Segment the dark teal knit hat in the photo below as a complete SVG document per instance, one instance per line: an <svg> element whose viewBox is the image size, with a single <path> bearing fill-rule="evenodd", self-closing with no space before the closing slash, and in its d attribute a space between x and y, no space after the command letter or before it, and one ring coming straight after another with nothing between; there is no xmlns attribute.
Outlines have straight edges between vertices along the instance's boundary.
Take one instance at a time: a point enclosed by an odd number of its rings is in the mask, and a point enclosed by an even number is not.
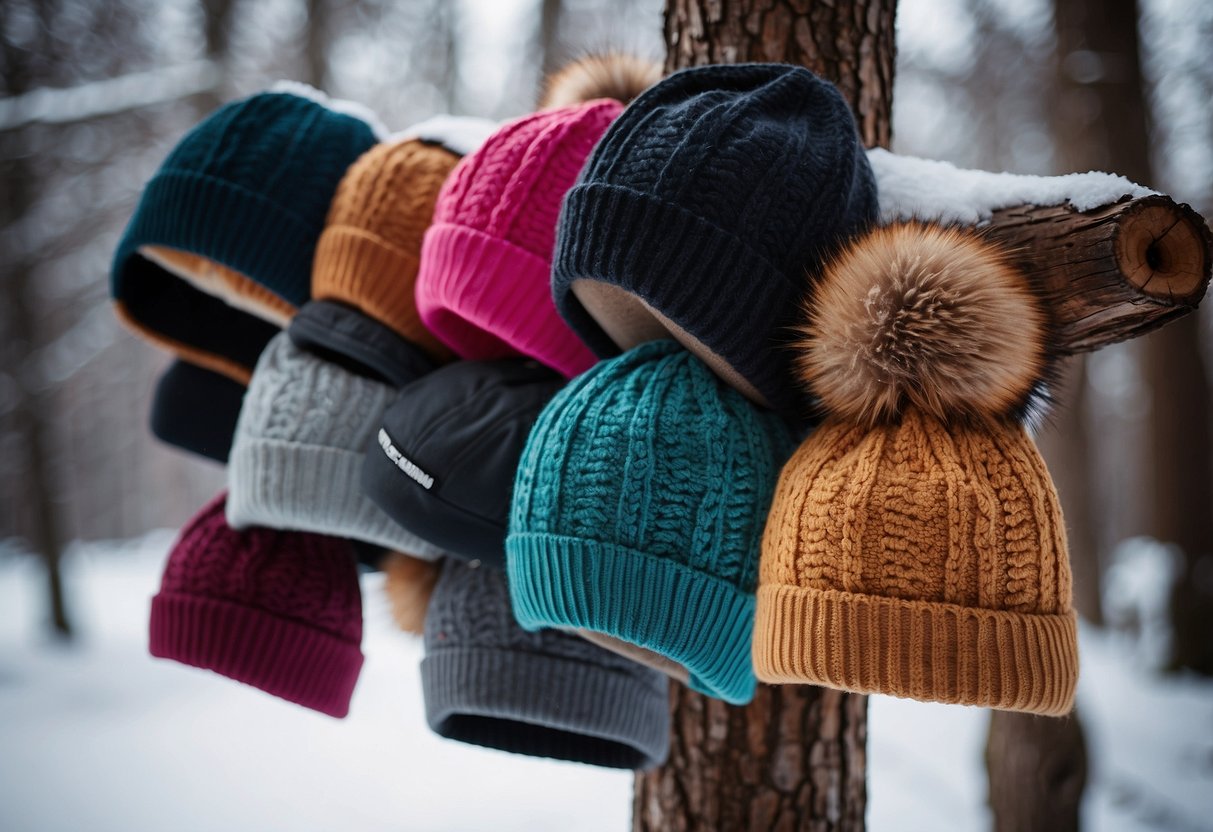
<svg viewBox="0 0 1213 832"><path fill-rule="evenodd" d="M739 388L752 390L796 424L806 421L810 411L791 369L793 354L785 347L798 305L808 292L811 275L842 242L874 220L878 211L874 178L848 105L836 88L804 68L780 64L741 64L698 67L677 72L648 89L612 124L564 201L553 267L553 294L560 313L600 358L669 332L698 350Z"/></svg>
<svg viewBox="0 0 1213 832"><path fill-rule="evenodd" d="M778 473L793 447L787 427L775 414L759 409L722 382L697 358L671 340L649 342L611 360L602 362L572 381L541 413L524 451L515 482L507 547L508 572L515 615L523 627L569 627L599 632L655 652L685 667L692 688L736 704L750 701L756 684L750 658L760 541Z"/></svg>
<svg viewBox="0 0 1213 832"><path fill-rule="evenodd" d="M261 93L223 106L190 131L171 152L147 186L118 247L112 264L111 291L121 317L142 334L171 348L196 363L245 382L262 348L278 328L192 285L139 253L140 246L155 246L200 256L229 270L295 308L309 299L312 258L336 187L348 167L377 141L375 128L359 113L352 114L306 86L294 85L289 90Z"/></svg>

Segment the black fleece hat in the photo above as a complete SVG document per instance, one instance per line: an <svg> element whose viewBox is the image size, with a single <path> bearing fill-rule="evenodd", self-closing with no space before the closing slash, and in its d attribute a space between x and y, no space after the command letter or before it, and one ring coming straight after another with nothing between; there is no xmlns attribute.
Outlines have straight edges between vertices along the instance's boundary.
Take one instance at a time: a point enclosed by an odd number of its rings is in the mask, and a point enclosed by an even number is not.
<svg viewBox="0 0 1213 832"><path fill-rule="evenodd" d="M221 374L178 359L173 362L157 382L150 413L150 427L153 434L163 442L224 464L228 458L245 390L244 386Z"/></svg>
<svg viewBox="0 0 1213 832"><path fill-rule="evenodd" d="M295 345L357 374L397 387L402 387L433 370L436 365L420 346L415 345L384 324L339 301L324 300L307 302L289 323L287 333Z"/></svg>
<svg viewBox="0 0 1213 832"><path fill-rule="evenodd" d="M795 424L810 413L791 367L793 352L786 348L798 306L810 289L810 278L841 243L876 219L876 184L848 105L836 88L804 68L780 64L736 64L693 68L674 73L639 96L606 132L563 204L553 267L553 293L558 311L599 357L609 357L643 342L674 336L749 397L773 407Z"/></svg>
<svg viewBox="0 0 1213 832"><path fill-rule="evenodd" d="M362 487L367 496L403 527L454 555L503 566L511 493L519 459L532 427L543 407L564 383L559 374L529 359L505 359L490 361L462 361L445 366L404 387L383 418L382 428L371 442L362 469Z"/></svg>

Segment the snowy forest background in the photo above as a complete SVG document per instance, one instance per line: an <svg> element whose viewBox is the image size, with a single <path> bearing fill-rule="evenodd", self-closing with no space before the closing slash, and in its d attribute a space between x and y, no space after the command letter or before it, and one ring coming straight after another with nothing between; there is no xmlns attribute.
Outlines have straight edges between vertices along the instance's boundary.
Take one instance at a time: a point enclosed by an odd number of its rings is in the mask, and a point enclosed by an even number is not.
<svg viewBox="0 0 1213 832"><path fill-rule="evenodd" d="M0 828L84 828L34 824L45 816L13 813L14 782L34 783L33 747L48 737L36 720L25 725L4 706L40 696L34 678L72 690L109 690L101 679L130 659L98 647L119 634L138 648L145 606L108 614L118 598L138 606L153 592L157 562L176 529L223 484L219 467L157 444L146 428L149 395L168 357L121 329L108 304L108 259L141 187L182 132L221 102L290 77L371 106L393 130L442 111L508 118L530 109L543 71L587 50L618 46L657 58L663 53L660 0L5 0L0 5ZM1105 785L1094 820L1131 817L1145 829L1213 829L1213 687L1199 679L1213 675L1213 415L1208 368L1213 365L1213 314L1206 308L1154 335L1071 362L1064 408L1038 436L1065 502L1079 609L1084 618L1084 690L1095 672L1108 684L1154 686L1100 715L1101 690L1094 693L1093 719L1137 723L1158 747L1141 757L1151 765L1174 744L1182 775L1134 789ZM1040 174L1099 169L1121 173L1213 216L1213 2L1184 0L900 0L893 149L974 168ZM948 801L915 781L907 758L900 787L880 782L913 738L983 732L967 709L908 711L873 702L871 817L924 817L914 792ZM580 772L563 799L595 795L591 822L622 829L629 799L622 776ZM981 757L970 755L957 770L968 819L981 818ZM415 645L398 645L383 628L370 644L415 665ZM266 721L287 733L317 725L278 717L280 703L260 704ZM379 742L366 719L342 748ZM410 725L421 731L419 696L412 690L391 708L414 707ZM72 756L81 739L73 732L51 748L55 759ZM515 809L520 828L545 828L533 806ZM479 771L490 778L515 762L492 755ZM454 820L382 828L478 828ZM212 701L216 713L243 710L246 699ZM955 825L900 823L897 828L972 828L957 815ZM197 828L237 828L202 812ZM156 733L163 725L135 721L128 730ZM346 759L342 767L358 778L360 759ZM1141 73L1127 56L1140 47ZM424 778L420 758L405 768ZM452 771L472 765L456 756Z"/></svg>

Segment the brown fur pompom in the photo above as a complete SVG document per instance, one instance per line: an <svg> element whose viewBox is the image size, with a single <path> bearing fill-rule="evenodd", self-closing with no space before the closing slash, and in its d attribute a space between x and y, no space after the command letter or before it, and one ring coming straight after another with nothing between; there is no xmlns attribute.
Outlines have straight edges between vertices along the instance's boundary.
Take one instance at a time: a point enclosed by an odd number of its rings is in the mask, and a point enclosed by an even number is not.
<svg viewBox="0 0 1213 832"><path fill-rule="evenodd" d="M662 77L659 63L621 52L609 52L587 55L566 65L548 76L544 81L538 105L539 109L566 106L602 98L616 99L625 105Z"/></svg>
<svg viewBox="0 0 1213 832"><path fill-rule="evenodd" d="M388 598L393 619L402 631L419 635L423 634L426 614L430 598L439 576L439 564L398 552L388 552L380 563L385 575L385 591Z"/></svg>
<svg viewBox="0 0 1213 832"><path fill-rule="evenodd" d="M1048 323L1042 304L1002 250L970 231L919 224L899 224L875 230L855 240L826 266L810 300L798 369L829 412L867 426L894 419L908 403L942 420L960 416L1026 416L1042 405L1051 349Z"/></svg>

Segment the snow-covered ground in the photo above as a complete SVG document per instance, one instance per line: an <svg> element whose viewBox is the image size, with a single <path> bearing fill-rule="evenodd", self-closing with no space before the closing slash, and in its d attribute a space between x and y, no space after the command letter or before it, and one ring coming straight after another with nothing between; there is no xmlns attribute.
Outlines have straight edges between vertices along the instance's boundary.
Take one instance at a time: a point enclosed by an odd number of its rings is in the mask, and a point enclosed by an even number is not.
<svg viewBox="0 0 1213 832"><path fill-rule="evenodd" d="M82 643L59 649L40 636L40 569L31 559L0 557L0 830L7 832L189 830L409 830L611 830L629 828L631 778L628 774L508 755L440 740L425 729L417 670L421 644L393 630L374 575L366 578L366 663L348 720L319 716L214 675L151 659L146 652L146 611L171 534L164 531L122 547L78 546L69 559L68 579ZM1101 832L1213 830L1213 684L1189 679L1156 679L1137 669L1129 646L1108 635L1084 632L1079 705L1085 715L1093 768L1086 810L1087 828ZM987 718L985 711L873 697L870 718L869 825L872 830L981 830L989 827L981 752Z"/></svg>

